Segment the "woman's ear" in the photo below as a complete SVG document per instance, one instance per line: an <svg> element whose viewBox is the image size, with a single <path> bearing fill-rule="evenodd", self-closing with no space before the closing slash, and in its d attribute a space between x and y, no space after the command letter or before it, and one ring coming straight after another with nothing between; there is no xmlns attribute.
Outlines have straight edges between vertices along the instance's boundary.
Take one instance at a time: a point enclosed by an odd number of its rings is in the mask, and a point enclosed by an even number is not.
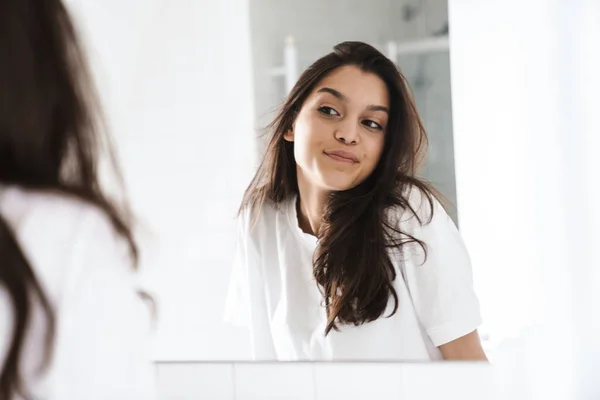
<svg viewBox="0 0 600 400"><path fill-rule="evenodd" d="M289 130L285 132L283 136L286 141L290 142L294 142L294 132L293 125Z"/></svg>

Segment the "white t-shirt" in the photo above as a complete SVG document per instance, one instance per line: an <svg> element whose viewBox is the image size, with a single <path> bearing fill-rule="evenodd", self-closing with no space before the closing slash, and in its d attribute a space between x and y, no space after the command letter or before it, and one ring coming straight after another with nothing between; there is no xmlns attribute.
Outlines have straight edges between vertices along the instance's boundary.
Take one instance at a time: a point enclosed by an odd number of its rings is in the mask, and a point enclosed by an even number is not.
<svg viewBox="0 0 600 400"><path fill-rule="evenodd" d="M397 275L394 286L399 299L397 312L392 316L358 326L341 326L340 332L332 331L325 338L326 314L322 297L312 273L312 258L317 245L316 238L300 230L296 213L296 198L280 207L264 206L255 224L252 228L249 209L239 218L237 247L224 318L230 323L247 327L250 331L254 359L291 361L306 360L390 360L417 361L442 359L439 346L476 330L481 323L479 303L473 288L471 264L465 247L455 225L438 202L434 203L433 221L422 226L409 211L389 216L401 224L401 231L425 242L427 246L427 260L423 264L423 251L416 242L403 251L404 255L390 253ZM412 189L409 201L425 223L429 220L429 204L419 191ZM391 298L384 316L389 315L394 303Z"/></svg>
<svg viewBox="0 0 600 400"><path fill-rule="evenodd" d="M36 399L51 400L128 400L155 399L154 372L149 349L151 322L149 310L136 293L135 273L128 258L126 244L117 237L108 219L96 208L79 201L55 194L44 194L0 185L0 213L12 229L36 276L54 309L57 323L53 357L49 366L41 376L36 374L43 351L45 326L41 307L37 302L32 309L32 318L22 352L22 366L27 388ZM14 317L9 296L4 287L0 286L0 362L3 366L12 336Z"/></svg>

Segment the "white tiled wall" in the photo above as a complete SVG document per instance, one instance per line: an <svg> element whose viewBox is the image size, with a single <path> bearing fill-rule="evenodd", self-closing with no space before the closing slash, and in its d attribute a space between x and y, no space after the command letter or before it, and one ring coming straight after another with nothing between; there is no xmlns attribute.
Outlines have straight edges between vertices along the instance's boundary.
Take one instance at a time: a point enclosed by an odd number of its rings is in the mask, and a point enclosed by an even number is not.
<svg viewBox="0 0 600 400"><path fill-rule="evenodd" d="M275 400L284 398L294 400L314 399L317 388L315 382L315 370L313 364L303 363L299 364L285 363L256 364L250 363L244 364L235 364L233 384L235 385L234 391L236 400Z"/></svg>
<svg viewBox="0 0 600 400"><path fill-rule="evenodd" d="M201 399L220 400L332 400L377 399L428 400L435 399L454 400L479 400L496 399L492 367L484 364L406 364L384 363L236 363L168 364L157 364L160 400L197 400ZM510 400L520 400L514 392Z"/></svg>
<svg viewBox="0 0 600 400"><path fill-rule="evenodd" d="M474 400L493 399L496 391L491 367L470 363L436 363L434 364L415 364L403 367L402 397L397 398L416 400L449 399Z"/></svg>
<svg viewBox="0 0 600 400"><path fill-rule="evenodd" d="M317 391L316 400L324 400L338 398L351 399L384 398L401 398L403 372L401 364L373 363L364 364L360 363L349 363L345 364L314 364Z"/></svg>
<svg viewBox="0 0 600 400"><path fill-rule="evenodd" d="M193 364L180 363L176 364L162 364L157 367L157 377L159 397L160 400L191 400L196 399L229 400L235 398L234 391L235 385L233 370L234 372L234 365L225 363L221 364Z"/></svg>

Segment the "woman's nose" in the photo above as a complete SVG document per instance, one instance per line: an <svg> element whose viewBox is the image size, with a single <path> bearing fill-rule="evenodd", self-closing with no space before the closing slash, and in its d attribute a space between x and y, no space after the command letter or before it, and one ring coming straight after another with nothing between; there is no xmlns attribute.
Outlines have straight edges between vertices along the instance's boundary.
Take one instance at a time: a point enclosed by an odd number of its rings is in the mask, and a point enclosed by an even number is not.
<svg viewBox="0 0 600 400"><path fill-rule="evenodd" d="M358 127L356 127L356 124L352 124L346 123L348 124L342 124L337 127L334 135L337 140L342 143L347 144L357 144L359 140L359 136Z"/></svg>

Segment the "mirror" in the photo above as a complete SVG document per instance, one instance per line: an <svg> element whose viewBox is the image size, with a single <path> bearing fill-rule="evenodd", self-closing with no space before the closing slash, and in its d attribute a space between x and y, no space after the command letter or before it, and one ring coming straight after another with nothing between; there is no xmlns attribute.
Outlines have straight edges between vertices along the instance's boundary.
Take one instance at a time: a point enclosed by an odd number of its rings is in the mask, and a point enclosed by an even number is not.
<svg viewBox="0 0 600 400"><path fill-rule="evenodd" d="M129 196L141 221L138 234L142 242L142 267L147 286L156 294L159 314L155 357L157 361L252 360L252 337L246 329L235 328L223 321L236 245L236 215L244 192L265 153L268 137L260 135L305 69L345 40L364 41L400 67L429 138L429 152L416 174L434 185L446 201L446 212L454 225L460 226L463 207L456 191L449 38L448 8L446 0L362 3L305 3L301 6L287 2L268 0L246 2L233 0L213 4L190 2L178 6L130 2L124 4L73 2L89 44L94 68L122 161ZM301 343L290 346L272 340L270 328L263 338L269 345L295 351L263 353L263 359L304 360L312 358L342 360L360 359L404 361L443 358L421 327L418 316L411 317L414 337L421 346L418 354L375 349L373 353L327 353L335 348L356 348L355 342L366 346L371 331L400 329L406 321L393 329L383 317L354 329L346 328L357 335L331 331L332 342L302 354L293 353L322 334L324 326L290 326L286 313L293 309L277 308L278 301L269 306L267 319L278 321L280 340L293 340L295 329L302 331ZM489 327L505 316L498 297L481 296L481 282L487 282L485 266L473 262L475 282L472 286L466 253L461 253L455 261L467 267L463 272L469 297L464 300L472 310L467 325L480 328L479 334L489 357L497 341ZM303 314L324 313L317 285L303 287L311 297L312 307L296 309ZM400 272L395 282L402 287L398 306L410 307L418 293L409 293L403 280L417 279L416 275L403 276ZM477 297L481 297L484 325L479 326ZM347 108L349 114L357 112L353 105ZM519 331L523 320L512 331Z"/></svg>

